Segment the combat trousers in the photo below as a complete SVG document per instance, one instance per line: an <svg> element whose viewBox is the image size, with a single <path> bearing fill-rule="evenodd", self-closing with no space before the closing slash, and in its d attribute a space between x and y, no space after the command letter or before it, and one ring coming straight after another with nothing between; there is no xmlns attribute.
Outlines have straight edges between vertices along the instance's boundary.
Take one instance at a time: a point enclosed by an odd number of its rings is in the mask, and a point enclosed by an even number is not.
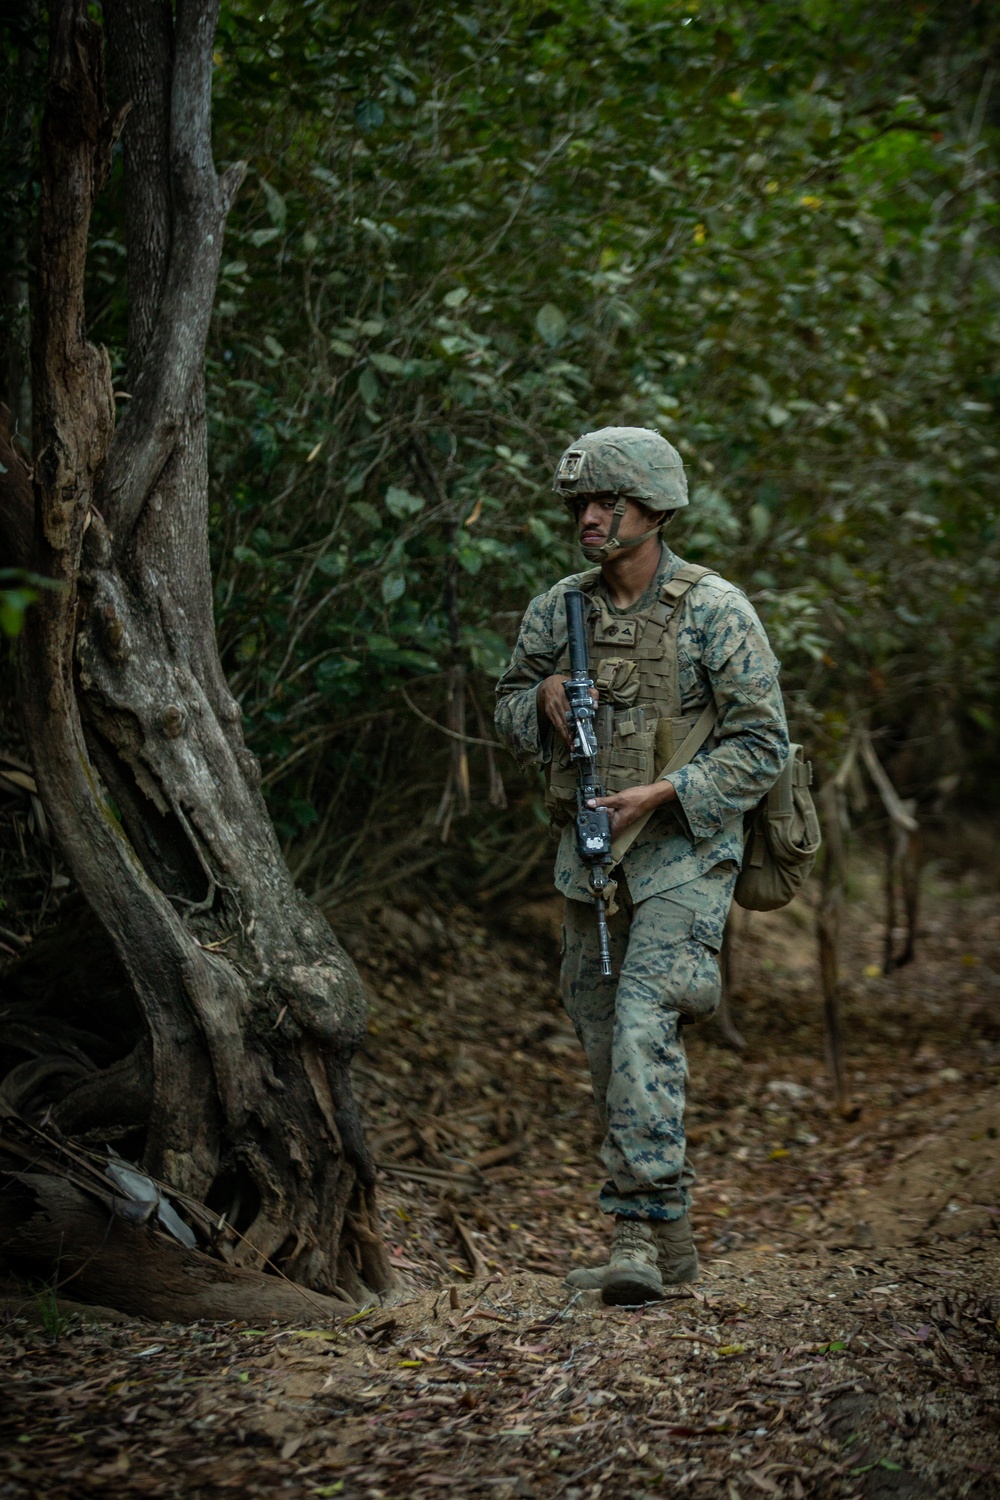
<svg viewBox="0 0 1000 1500"><path fill-rule="evenodd" d="M600 1124L605 1133L600 1155L608 1175L599 1200L602 1211L633 1218L676 1219L689 1209L694 1172L687 1158L683 1117L687 1063L680 1027L683 1021L711 1015L722 997L718 955L738 871L730 861L667 893L633 904L622 881L618 895L618 913L608 921L613 976L606 980L601 976L594 905L570 899L565 902L561 988L563 1002L587 1055Z"/></svg>

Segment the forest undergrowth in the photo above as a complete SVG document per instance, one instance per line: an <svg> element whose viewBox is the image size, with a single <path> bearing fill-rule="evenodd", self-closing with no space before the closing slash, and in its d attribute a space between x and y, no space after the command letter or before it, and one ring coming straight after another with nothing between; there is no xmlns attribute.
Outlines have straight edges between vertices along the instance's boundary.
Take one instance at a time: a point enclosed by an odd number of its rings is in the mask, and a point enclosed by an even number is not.
<svg viewBox="0 0 1000 1500"><path fill-rule="evenodd" d="M883 977L876 859L856 863L844 974L843 1021L851 1103L846 1118L835 1109L825 1067L809 894L785 913L743 918L734 955L734 1017L748 1044L742 1056L725 1046L714 1022L689 1032L689 1132L700 1181L694 1209L703 1280L644 1310L605 1309L594 1294L572 1295L560 1283L568 1267L599 1260L607 1235L595 1202L599 1171L585 1063L556 996L559 907L546 899L493 918L409 900L332 914L372 991L371 1032L355 1071L382 1171L381 1203L400 1291L334 1328L313 1319L305 1292L299 1328L153 1324L72 1304L72 1288L9 1287L0 1344L4 1374L0 1428L7 1459L0 1500L115 1495L427 1497L449 1487L461 1495L612 1500L628 1496L951 1497L1000 1496L997 1382L1000 1300L998 1133L1000 1129L1000 924L994 879L929 868L916 962Z"/></svg>

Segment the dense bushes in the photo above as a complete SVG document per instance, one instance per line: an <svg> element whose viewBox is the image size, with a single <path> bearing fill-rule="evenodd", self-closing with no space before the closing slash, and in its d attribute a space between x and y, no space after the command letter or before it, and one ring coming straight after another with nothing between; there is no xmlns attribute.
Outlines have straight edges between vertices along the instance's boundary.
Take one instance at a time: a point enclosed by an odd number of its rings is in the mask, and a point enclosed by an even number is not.
<svg viewBox="0 0 1000 1500"><path fill-rule="evenodd" d="M571 4L353 8L306 4L225 7L217 52L216 155L249 160L250 178L231 221L209 365L218 615L226 666L242 700L279 824L302 876L329 896L438 860L444 830L453 853L439 873L493 889L522 879L540 839L534 782L508 778L518 804L505 815L489 747L463 750L421 716L488 741L492 685L528 596L576 564L564 520L547 487L553 460L577 431L613 420L659 427L683 450L693 479L693 505L670 540L681 553L720 566L754 597L779 648L796 727L825 761L858 716L920 746L925 782L996 753L997 363L996 120L989 23L933 4L912 15L887 4ZM113 346L120 337L123 293L113 190L92 270L98 328Z"/></svg>

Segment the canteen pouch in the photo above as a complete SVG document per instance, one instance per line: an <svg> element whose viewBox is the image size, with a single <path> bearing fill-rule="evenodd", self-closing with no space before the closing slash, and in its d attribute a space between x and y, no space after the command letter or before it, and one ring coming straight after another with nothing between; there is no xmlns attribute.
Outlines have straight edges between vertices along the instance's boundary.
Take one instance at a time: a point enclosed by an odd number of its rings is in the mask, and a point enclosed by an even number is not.
<svg viewBox="0 0 1000 1500"><path fill-rule="evenodd" d="M734 901L746 910L771 911L787 905L802 887L812 869L821 841L819 823L810 789L812 774L811 764L804 759L801 745L793 744L785 767L775 784L747 817L743 864L735 886Z"/></svg>

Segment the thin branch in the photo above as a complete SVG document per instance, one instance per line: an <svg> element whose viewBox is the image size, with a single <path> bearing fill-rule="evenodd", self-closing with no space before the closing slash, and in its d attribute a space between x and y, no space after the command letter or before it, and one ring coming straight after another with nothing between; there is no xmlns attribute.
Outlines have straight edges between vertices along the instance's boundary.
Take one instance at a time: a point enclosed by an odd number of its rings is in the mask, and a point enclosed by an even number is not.
<svg viewBox="0 0 1000 1500"><path fill-rule="evenodd" d="M850 739L846 753L838 769L830 780L835 787L839 790L847 787L853 773L858 749L858 737L855 733Z"/></svg>
<svg viewBox="0 0 1000 1500"><path fill-rule="evenodd" d="M906 833L914 833L918 831L919 824L906 810L876 754L869 735L866 730L860 737L860 748L863 761L879 793L888 816L895 826Z"/></svg>
<svg viewBox="0 0 1000 1500"><path fill-rule="evenodd" d="M399 690L407 706L416 717L449 738L466 744L483 746L493 749L500 749L504 748L499 742L489 739L470 736L464 733L453 730L439 723L419 709L411 700L402 686Z"/></svg>

